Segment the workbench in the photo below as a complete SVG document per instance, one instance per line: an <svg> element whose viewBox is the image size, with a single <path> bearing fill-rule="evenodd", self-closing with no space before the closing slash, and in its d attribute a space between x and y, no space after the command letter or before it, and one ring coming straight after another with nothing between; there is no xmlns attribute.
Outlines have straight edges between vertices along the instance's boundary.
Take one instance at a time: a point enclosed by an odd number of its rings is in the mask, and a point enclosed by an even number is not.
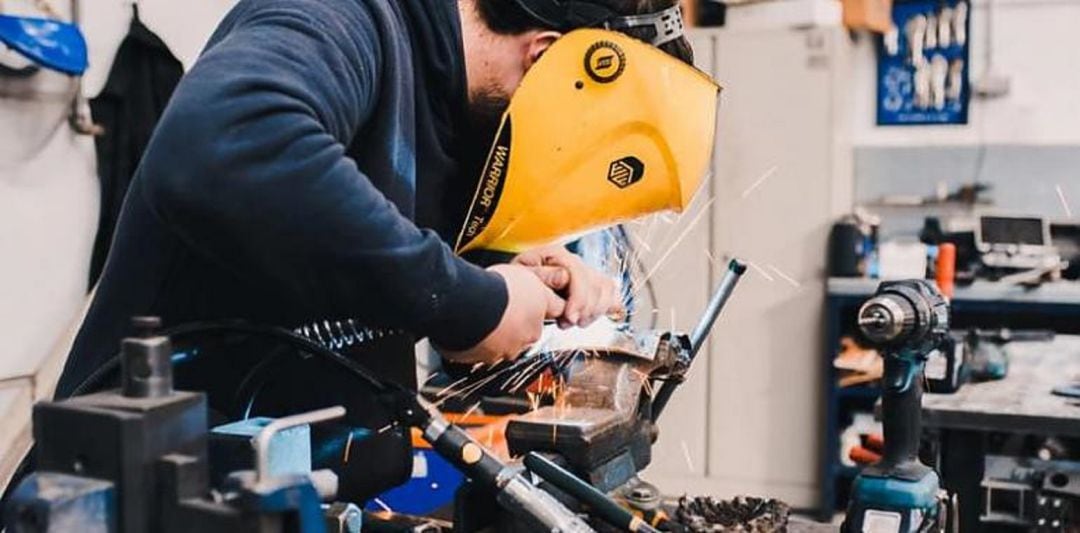
<svg viewBox="0 0 1080 533"><path fill-rule="evenodd" d="M846 424L850 423L853 412L871 412L880 394L878 386L862 386L838 388L833 361L839 347L840 338L854 330L857 310L876 290L881 281L862 278L830 278L827 283L825 344L823 348L825 441L821 463L822 492L817 517L824 520L847 505L847 490L860 469L840 463L839 435ZM1080 283L1067 281L1043 284L1036 289L981 280L969 285L957 287L952 302L952 329L986 328L1047 329L1062 333L1080 334Z"/></svg>
<svg viewBox="0 0 1080 533"><path fill-rule="evenodd" d="M1052 388L1074 381L1080 381L1080 336L1060 335L1050 342L1020 342L1007 345L1009 360L1008 374L1004 380L965 385L955 394L927 394L923 401L924 429L937 434L940 461L939 468L945 487L959 496L961 531L978 531L982 502L982 481L988 436L997 433L1020 435L1080 437L1080 400L1052 395Z"/></svg>

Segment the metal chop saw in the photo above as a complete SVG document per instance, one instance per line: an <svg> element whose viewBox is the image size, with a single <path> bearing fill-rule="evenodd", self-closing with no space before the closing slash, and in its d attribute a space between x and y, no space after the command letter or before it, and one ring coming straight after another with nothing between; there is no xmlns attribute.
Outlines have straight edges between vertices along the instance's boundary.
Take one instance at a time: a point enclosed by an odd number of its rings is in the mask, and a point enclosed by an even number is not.
<svg viewBox="0 0 1080 533"><path fill-rule="evenodd" d="M938 474L918 459L921 427L921 402L924 384L924 366L929 354L947 339L951 311L947 301L932 283L922 280L881 283L875 296L864 304L858 313L858 325L864 336L884 357L882 412L885 440L885 450L881 461L864 469L854 482L851 499L844 527L845 532L887 533L943 530L948 517L946 499L941 488Z"/></svg>

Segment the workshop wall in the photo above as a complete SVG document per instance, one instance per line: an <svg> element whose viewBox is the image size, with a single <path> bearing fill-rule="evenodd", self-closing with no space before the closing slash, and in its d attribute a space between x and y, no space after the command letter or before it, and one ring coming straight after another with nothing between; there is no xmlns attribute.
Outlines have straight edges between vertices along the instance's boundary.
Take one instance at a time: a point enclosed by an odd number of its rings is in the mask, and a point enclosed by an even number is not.
<svg viewBox="0 0 1080 533"><path fill-rule="evenodd" d="M1004 97L991 99L972 98L969 125L940 127L879 127L875 125L876 57L873 42L864 36L857 44L854 78L856 202L873 203L888 194L929 196L942 181L952 190L976 177L991 186L996 209L1064 218L1066 213L1055 188L1060 185L1067 198L1080 198L1080 71L1080 37L1075 30L1080 24L1080 3L1070 0L996 0L991 41L986 33L986 1L976 1L972 22L971 78L978 81L985 71L987 43L992 43L994 73L1011 79L1011 92ZM887 235L917 231L926 212L889 210L884 228Z"/></svg>
<svg viewBox="0 0 1080 533"><path fill-rule="evenodd" d="M80 307L85 295L91 249L96 229L99 203L93 139L75 134L65 121L75 85L66 77L44 71L25 81L0 80L0 170L0 249L4 260L0 264L0 326L4 341L0 348L0 383L32 376ZM220 19L232 4L233 0L202 0L195 2L144 0L138 3L143 21L159 34L185 64L189 66ZM131 0L83 0L82 25L89 45L90 68L84 80L83 93L91 98L103 85L117 48L126 33L131 17ZM3 4L8 14L36 14L30 1L9 0ZM51 1L59 13L67 13L67 1Z"/></svg>

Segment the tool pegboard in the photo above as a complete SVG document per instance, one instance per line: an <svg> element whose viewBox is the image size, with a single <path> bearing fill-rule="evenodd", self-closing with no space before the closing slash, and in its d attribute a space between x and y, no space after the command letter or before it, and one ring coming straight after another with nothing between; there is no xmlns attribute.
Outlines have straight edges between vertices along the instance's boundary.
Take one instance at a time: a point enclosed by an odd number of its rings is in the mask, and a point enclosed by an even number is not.
<svg viewBox="0 0 1080 533"><path fill-rule="evenodd" d="M878 47L878 72L877 125L904 125L967 124L970 95L969 71L970 55L971 2L967 0L898 0L893 7L894 30L884 35Z"/></svg>

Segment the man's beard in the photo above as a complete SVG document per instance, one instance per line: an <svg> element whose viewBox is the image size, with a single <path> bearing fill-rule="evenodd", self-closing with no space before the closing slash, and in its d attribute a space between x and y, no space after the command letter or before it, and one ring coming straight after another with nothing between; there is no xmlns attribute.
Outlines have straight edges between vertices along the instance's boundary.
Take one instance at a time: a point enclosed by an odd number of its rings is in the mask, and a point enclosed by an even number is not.
<svg viewBox="0 0 1080 533"><path fill-rule="evenodd" d="M478 91L470 96L469 109L469 126L466 136L466 155L467 165L474 175L478 176L482 169L502 121L503 116L509 106L510 97L500 90L493 88L486 88Z"/></svg>

